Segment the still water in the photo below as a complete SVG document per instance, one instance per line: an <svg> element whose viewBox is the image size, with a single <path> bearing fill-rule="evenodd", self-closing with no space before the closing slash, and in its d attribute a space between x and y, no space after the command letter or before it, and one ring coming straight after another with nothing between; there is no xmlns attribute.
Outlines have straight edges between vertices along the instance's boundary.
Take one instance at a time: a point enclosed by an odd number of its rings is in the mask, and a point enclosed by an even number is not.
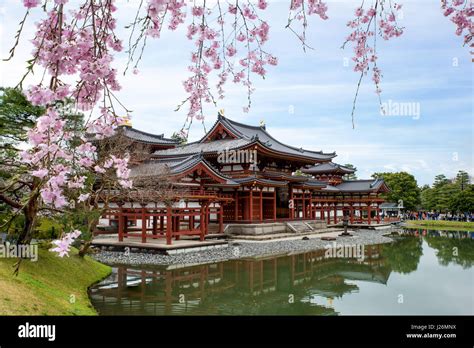
<svg viewBox="0 0 474 348"><path fill-rule="evenodd" d="M90 294L92 302L100 315L308 315L423 314L428 315L433 314L474 314L474 233L418 230L405 230L395 243L364 247L365 258L326 258L324 250L307 252L293 255L260 259L244 259L190 267L157 267L117 266L109 277L91 289Z"/></svg>

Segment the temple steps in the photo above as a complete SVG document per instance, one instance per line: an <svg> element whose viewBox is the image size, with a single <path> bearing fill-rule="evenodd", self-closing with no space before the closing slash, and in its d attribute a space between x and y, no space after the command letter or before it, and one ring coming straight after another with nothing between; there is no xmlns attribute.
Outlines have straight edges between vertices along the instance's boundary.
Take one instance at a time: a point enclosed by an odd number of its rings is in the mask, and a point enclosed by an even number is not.
<svg viewBox="0 0 474 348"><path fill-rule="evenodd" d="M284 234L287 235L301 235L311 233L317 233L324 232L327 228L325 221L315 220L304 220L306 221L299 220L297 221L293 220L293 221L261 223L243 224L228 224L224 230L224 234L232 236L240 236L244 235L249 236L262 236L264 235L269 236L273 235L280 236Z"/></svg>
<svg viewBox="0 0 474 348"><path fill-rule="evenodd" d="M317 230L324 229L326 228L326 223L323 221L313 220L309 220L311 221L290 221L286 222L286 226L287 226L289 232L297 233L301 233L314 232Z"/></svg>

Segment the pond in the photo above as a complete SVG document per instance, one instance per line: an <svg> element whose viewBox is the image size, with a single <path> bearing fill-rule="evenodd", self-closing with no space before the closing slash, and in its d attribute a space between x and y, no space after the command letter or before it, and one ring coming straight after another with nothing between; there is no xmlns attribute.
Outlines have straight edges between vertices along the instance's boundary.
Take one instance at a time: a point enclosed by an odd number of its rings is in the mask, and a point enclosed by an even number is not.
<svg viewBox="0 0 474 348"><path fill-rule="evenodd" d="M112 275L92 288L90 292L92 303L101 315L377 315L453 315L474 314L474 232L414 230L403 230L394 243L368 246L364 246L364 257L354 258L327 257L324 249L287 256L267 257L263 259L243 259L189 267L169 266L161 267L114 266Z"/></svg>

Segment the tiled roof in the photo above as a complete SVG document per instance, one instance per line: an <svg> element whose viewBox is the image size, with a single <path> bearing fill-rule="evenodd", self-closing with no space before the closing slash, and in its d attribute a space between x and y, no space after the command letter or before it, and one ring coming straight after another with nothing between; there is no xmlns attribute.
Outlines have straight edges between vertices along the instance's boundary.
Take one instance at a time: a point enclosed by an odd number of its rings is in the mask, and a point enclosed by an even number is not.
<svg viewBox="0 0 474 348"><path fill-rule="evenodd" d="M321 151L312 151L287 145L275 139L266 131L265 127L253 126L240 123L229 119L219 114L216 124L214 126L220 122L227 128L241 138L249 140L256 139L271 149L277 151L294 155L313 158L316 160L329 160L335 157L336 153L324 153ZM205 139L205 136L201 141L202 143Z"/></svg>
<svg viewBox="0 0 474 348"><path fill-rule="evenodd" d="M371 179L367 180L362 180L344 181L340 184L336 186L340 191L345 192L365 192L376 191L384 185L385 183L383 179Z"/></svg>
<svg viewBox="0 0 474 348"><path fill-rule="evenodd" d="M386 202L379 205L381 206L378 206L382 209L394 209L403 208L403 206L399 207L400 206L396 203Z"/></svg>
<svg viewBox="0 0 474 348"><path fill-rule="evenodd" d="M334 173L338 173L345 174L354 173L355 171L356 170L341 165L336 163L330 162L326 162L328 163L320 163L308 168L303 168L300 170L304 173L313 174Z"/></svg>
<svg viewBox="0 0 474 348"><path fill-rule="evenodd" d="M233 178L232 180L240 184L244 184L251 183L255 182L255 183L273 186L285 186L289 183L286 181L279 181L261 178L254 176L247 176L249 177L239 178Z"/></svg>
<svg viewBox="0 0 474 348"><path fill-rule="evenodd" d="M224 139L205 143L195 142L183 145L178 146L174 148L165 150L157 150L154 154L158 156L179 156L197 154L201 153L201 152L205 154L216 153L227 149L230 150L238 149L251 143L251 141L244 139Z"/></svg>
<svg viewBox="0 0 474 348"><path fill-rule="evenodd" d="M226 181L226 184L237 186L239 185L231 179L221 174L199 154L186 157L169 158L156 160L151 160L137 165L131 168L130 178L148 176L161 175L169 173L171 175L178 175L183 173L201 163L204 165L218 177Z"/></svg>
<svg viewBox="0 0 474 348"><path fill-rule="evenodd" d="M123 134L131 139L141 142L149 144L170 145L177 145L178 141L173 139L165 138L164 134L158 135L153 134L144 132L134 128L126 126L121 126L120 128L123 132Z"/></svg>
<svg viewBox="0 0 474 348"><path fill-rule="evenodd" d="M265 171L261 173L264 177L272 179L282 179L290 181L304 182L309 180L312 178L308 176L292 175L282 172L277 172Z"/></svg>
<svg viewBox="0 0 474 348"><path fill-rule="evenodd" d="M383 179L369 179L367 180L352 180L344 181L340 184L336 186L331 185L327 185L327 186L321 190L324 191L335 193L339 192L344 193L356 193L360 192L363 193L372 192L376 192L383 187L387 192L389 189Z"/></svg>
<svg viewBox="0 0 474 348"><path fill-rule="evenodd" d="M242 124L231 120L220 115L217 121L208 133L200 141L187 144L171 149L155 152L155 156L181 156L199 153L209 154L216 153L220 151L238 149L254 143L259 143L271 151L273 151L317 161L322 161L329 160L335 157L336 153L324 153L321 151L312 151L294 147L281 143L270 135L263 127L259 127ZM216 127L219 122L237 136L237 139L224 139L211 141L207 141L207 135Z"/></svg>
<svg viewBox="0 0 474 348"><path fill-rule="evenodd" d="M320 187L318 188L323 188L327 186L328 184L324 182L313 180L308 180L308 181L301 183L294 184L297 186L301 185L304 187L315 188Z"/></svg>

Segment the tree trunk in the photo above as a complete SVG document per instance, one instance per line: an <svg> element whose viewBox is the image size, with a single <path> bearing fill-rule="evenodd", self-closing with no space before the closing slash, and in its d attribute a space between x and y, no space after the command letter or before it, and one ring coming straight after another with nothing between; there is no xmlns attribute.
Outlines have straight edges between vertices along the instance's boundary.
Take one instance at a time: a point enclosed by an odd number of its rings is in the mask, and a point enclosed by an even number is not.
<svg viewBox="0 0 474 348"><path fill-rule="evenodd" d="M80 257L84 257L87 253L90 247L92 241L90 239L89 241L85 241L83 245L81 247L78 253L79 258Z"/></svg>
<svg viewBox="0 0 474 348"><path fill-rule="evenodd" d="M97 225L99 221L99 218L93 218L88 224L88 229L90 233L90 240L84 241L84 242L80 249L78 254L80 257L84 257L87 253L90 247L92 242L94 229Z"/></svg>
<svg viewBox="0 0 474 348"><path fill-rule="evenodd" d="M25 222L22 230L17 240L17 244L27 244L31 241L32 233L35 227L38 210L38 202L39 194L33 194L30 198L28 204L25 206L24 211Z"/></svg>

